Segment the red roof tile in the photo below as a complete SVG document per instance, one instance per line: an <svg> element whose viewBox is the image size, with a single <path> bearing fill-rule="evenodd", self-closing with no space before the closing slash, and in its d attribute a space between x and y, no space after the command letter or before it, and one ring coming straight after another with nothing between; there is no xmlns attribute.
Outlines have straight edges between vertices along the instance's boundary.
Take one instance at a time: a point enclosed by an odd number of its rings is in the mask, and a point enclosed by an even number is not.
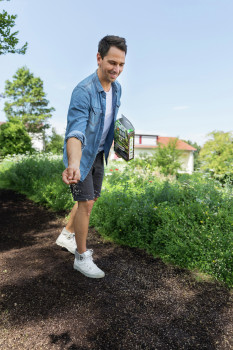
<svg viewBox="0 0 233 350"><path fill-rule="evenodd" d="M176 149L183 150L192 151L196 151L196 148L195 148L191 146L187 143L183 141L178 139ZM157 141L157 143L163 144L163 145L167 146L170 140L174 140L177 138L173 137L166 137L158 136ZM159 146L155 145L156 144L151 145L135 144L135 148L138 149L154 149L158 147Z"/></svg>
<svg viewBox="0 0 233 350"><path fill-rule="evenodd" d="M183 141L178 139L177 142L176 149L182 150L195 151L197 149L191 146L187 143ZM157 142L166 146L169 142L170 140L174 140L177 138L173 137L164 137L158 136Z"/></svg>

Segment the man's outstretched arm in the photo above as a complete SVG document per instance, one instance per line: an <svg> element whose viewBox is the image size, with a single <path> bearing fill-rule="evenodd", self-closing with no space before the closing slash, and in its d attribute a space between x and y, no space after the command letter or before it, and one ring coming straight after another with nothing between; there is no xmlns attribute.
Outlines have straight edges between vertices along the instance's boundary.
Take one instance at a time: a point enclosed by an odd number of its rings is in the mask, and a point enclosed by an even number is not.
<svg viewBox="0 0 233 350"><path fill-rule="evenodd" d="M68 185L77 183L80 179L80 162L82 154L82 145L80 140L74 137L72 137L67 140L67 146L66 144L67 149L68 163L68 167L63 171L62 176L62 180Z"/></svg>

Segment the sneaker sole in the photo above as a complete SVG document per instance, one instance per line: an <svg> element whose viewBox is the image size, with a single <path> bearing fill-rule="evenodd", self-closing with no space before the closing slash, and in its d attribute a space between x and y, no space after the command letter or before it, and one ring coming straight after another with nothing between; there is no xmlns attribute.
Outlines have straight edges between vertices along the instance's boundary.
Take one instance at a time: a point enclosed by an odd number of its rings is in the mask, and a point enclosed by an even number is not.
<svg viewBox="0 0 233 350"><path fill-rule="evenodd" d="M82 271L74 264L73 266L75 270L79 271L81 273L87 277L92 278L98 279L101 278L105 277L105 273L102 275L91 275L87 273Z"/></svg>
<svg viewBox="0 0 233 350"><path fill-rule="evenodd" d="M54 242L59 246L61 246L61 247L66 249L68 251L73 254L75 254L75 251L71 250L68 248L66 248L68 247L58 241Z"/></svg>

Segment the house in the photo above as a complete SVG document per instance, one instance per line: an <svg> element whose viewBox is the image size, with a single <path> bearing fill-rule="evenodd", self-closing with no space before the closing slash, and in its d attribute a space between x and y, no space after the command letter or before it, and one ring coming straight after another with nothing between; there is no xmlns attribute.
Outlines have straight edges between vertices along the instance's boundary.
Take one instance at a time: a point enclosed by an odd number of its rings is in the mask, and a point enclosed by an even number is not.
<svg viewBox="0 0 233 350"><path fill-rule="evenodd" d="M174 137L165 137L156 135L146 134L135 134L134 157L139 157L140 154L154 155L155 151L159 144L168 145L169 141L177 139ZM185 142L179 139L177 141L176 148L181 151L181 158L180 156L181 164L181 170L178 171L181 173L187 173L191 174L194 170L194 153L196 149ZM118 160L119 159L115 154L112 146L110 157L110 159Z"/></svg>

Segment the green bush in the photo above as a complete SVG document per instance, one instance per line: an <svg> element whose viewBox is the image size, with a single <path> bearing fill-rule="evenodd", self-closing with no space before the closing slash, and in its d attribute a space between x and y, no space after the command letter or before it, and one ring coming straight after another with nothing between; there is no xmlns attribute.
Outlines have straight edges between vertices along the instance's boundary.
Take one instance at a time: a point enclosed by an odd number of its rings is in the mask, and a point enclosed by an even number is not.
<svg viewBox="0 0 233 350"><path fill-rule="evenodd" d="M16 119L14 121L13 118L11 122L7 122L1 125L0 130L0 155L1 157L5 157L7 155L19 154L23 154L28 151L32 152L33 151L31 139L22 122Z"/></svg>
<svg viewBox="0 0 233 350"><path fill-rule="evenodd" d="M155 256L159 256L165 261L184 267L192 269L198 269L203 272L208 273L233 287L233 194L232 187L223 187L216 181L197 173L193 175L179 175L179 180L170 182L157 179L148 174L140 175L136 172L132 173L126 168L121 174L113 170L113 175L106 178L101 196L95 205L91 218L91 222L106 238L110 238L119 243L144 249Z"/></svg>
<svg viewBox="0 0 233 350"><path fill-rule="evenodd" d="M28 156L21 156L5 159L1 166L0 177L0 184L4 187L13 189L21 193L25 194L36 202L38 202L50 207L54 210L66 210L71 209L74 204L69 187L63 183L61 176L64 167L61 156L56 156L49 154L44 153Z"/></svg>

